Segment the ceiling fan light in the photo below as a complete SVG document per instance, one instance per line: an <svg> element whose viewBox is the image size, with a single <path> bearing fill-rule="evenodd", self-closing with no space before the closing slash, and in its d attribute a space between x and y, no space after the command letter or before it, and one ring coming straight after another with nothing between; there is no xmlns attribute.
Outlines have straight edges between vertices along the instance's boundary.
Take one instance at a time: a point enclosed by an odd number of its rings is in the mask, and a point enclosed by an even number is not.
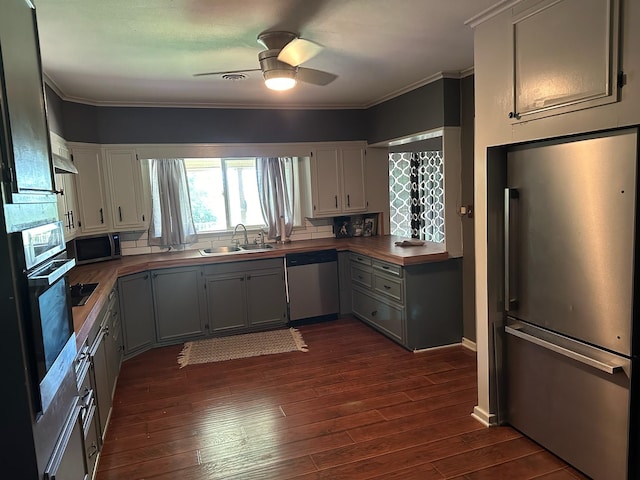
<svg viewBox="0 0 640 480"><path fill-rule="evenodd" d="M283 91L288 90L292 88L296 85L295 71L277 70L272 70L270 71L264 72L265 84L269 89L279 91Z"/></svg>

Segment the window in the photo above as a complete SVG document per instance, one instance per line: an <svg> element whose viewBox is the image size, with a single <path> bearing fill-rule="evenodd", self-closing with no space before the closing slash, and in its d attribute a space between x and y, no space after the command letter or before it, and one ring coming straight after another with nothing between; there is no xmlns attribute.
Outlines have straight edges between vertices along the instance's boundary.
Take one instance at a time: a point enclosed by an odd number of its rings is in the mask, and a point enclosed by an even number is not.
<svg viewBox="0 0 640 480"><path fill-rule="evenodd" d="M252 157L245 158L185 158L185 162L192 213L197 233L232 230L239 222L248 227L261 228L265 227L266 223L263 217L258 191L256 169L256 159ZM291 190L290 194L294 195L294 226L300 226L302 222L298 183L298 159L288 157L286 163L287 184Z"/></svg>
<svg viewBox="0 0 640 480"><path fill-rule="evenodd" d="M185 159L189 191L193 216L197 232L204 232L229 230L238 223L242 223L248 226L261 227L265 225L261 210L257 187L255 158L234 158L230 159L212 158L200 158L196 159Z"/></svg>
<svg viewBox="0 0 640 480"><path fill-rule="evenodd" d="M390 218L391 234L406 237L418 238L429 241L443 243L445 238L444 225L444 164L442 151L389 153Z"/></svg>

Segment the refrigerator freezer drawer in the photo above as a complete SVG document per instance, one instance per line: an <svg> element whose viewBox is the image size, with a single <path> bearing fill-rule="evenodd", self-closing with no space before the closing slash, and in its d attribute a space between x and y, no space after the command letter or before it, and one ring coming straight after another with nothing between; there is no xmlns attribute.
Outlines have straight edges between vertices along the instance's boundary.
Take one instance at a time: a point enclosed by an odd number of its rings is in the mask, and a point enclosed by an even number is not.
<svg viewBox="0 0 640 480"><path fill-rule="evenodd" d="M608 352L593 360L613 367L610 372L583 361L583 351L575 358L565 353L566 345L561 345L561 351L549 347L547 338L542 343L529 339L527 335L514 335L515 329L506 333L506 368L507 420L512 426L594 479L627 479L629 424L630 360L619 356L619 361L602 359L611 356Z"/></svg>

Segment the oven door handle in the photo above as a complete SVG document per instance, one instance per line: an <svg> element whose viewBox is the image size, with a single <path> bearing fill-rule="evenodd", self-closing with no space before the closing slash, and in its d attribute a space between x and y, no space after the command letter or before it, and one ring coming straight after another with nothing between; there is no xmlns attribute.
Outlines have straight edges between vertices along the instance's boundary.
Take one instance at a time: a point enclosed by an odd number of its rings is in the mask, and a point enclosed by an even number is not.
<svg viewBox="0 0 640 480"><path fill-rule="evenodd" d="M60 265L54 270L49 273L38 275L38 271L28 277L28 281L31 286L49 286L54 284L74 267L76 263L75 259L66 259L62 261L58 260L54 260L54 262L60 262Z"/></svg>

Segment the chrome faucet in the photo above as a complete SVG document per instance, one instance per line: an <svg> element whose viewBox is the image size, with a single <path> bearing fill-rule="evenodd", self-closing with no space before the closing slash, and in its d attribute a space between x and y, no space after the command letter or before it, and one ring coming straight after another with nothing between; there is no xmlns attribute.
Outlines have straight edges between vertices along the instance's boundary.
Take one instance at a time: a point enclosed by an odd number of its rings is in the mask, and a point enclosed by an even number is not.
<svg viewBox="0 0 640 480"><path fill-rule="evenodd" d="M240 223L236 225L233 232L232 239L234 239L236 235L238 227L242 227L244 230L244 245L248 245L249 241L248 242L248 237L247 230L244 224Z"/></svg>

